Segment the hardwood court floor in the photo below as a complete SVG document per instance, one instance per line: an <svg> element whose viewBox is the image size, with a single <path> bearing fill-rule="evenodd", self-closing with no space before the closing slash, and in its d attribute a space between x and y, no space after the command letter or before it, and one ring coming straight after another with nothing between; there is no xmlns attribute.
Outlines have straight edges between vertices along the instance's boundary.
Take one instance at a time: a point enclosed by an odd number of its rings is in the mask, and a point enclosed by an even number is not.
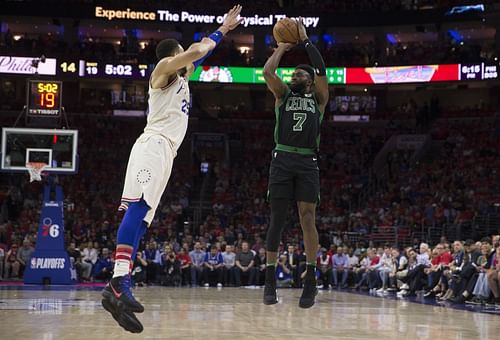
<svg viewBox="0 0 500 340"><path fill-rule="evenodd" d="M135 289L135 294L145 305L146 311L138 316L145 328L143 333L136 335L123 331L101 307L99 290L11 289L0 289L0 339L31 339L50 340L67 339L71 340L84 339L173 339L177 340L192 339L254 339L258 340L277 339L417 339L426 340L467 339L500 340L500 315L495 315L420 304L402 300L387 299L334 291L320 291L315 306L307 310L300 309L297 305L301 290L279 290L280 303L273 306L266 306L261 303L263 289L227 288L181 288L145 287Z"/></svg>

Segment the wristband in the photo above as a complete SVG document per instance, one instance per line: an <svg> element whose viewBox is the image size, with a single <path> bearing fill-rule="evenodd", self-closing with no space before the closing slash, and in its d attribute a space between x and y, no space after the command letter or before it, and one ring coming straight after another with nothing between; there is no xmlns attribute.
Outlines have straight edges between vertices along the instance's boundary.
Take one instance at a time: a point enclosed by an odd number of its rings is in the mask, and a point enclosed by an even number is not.
<svg viewBox="0 0 500 340"><path fill-rule="evenodd" d="M212 40L216 43L216 47L222 40L224 35L223 34L223 33L217 30L209 35L208 38ZM211 55L213 51L213 49L206 54L206 55L199 59L194 62L193 63L193 64L195 68L199 66L199 65L203 63L203 61Z"/></svg>
<svg viewBox="0 0 500 340"><path fill-rule="evenodd" d="M217 46L222 40L223 38L223 33L217 30L208 36L208 38L209 38L215 42Z"/></svg>
<svg viewBox="0 0 500 340"><path fill-rule="evenodd" d="M306 38L306 39L302 41L304 45L304 47L307 47L308 44L313 45L313 44L309 38Z"/></svg>

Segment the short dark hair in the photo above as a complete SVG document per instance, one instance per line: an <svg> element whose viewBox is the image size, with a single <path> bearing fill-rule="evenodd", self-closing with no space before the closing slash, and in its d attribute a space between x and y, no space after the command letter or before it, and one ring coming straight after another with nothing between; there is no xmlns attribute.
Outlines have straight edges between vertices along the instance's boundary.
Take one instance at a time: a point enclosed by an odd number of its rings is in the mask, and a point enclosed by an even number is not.
<svg viewBox="0 0 500 340"><path fill-rule="evenodd" d="M295 69L300 69L305 71L310 75L312 80L314 81L315 76L315 72L313 67L307 64L300 64L296 66Z"/></svg>
<svg viewBox="0 0 500 340"><path fill-rule="evenodd" d="M180 45L178 41L174 39L165 39L161 41L160 41L156 47L156 55L158 59L159 60L160 60L166 57L173 56L177 50L178 50Z"/></svg>
<svg viewBox="0 0 500 340"><path fill-rule="evenodd" d="M486 243L492 245L492 239L489 237L485 237L481 239L481 243Z"/></svg>

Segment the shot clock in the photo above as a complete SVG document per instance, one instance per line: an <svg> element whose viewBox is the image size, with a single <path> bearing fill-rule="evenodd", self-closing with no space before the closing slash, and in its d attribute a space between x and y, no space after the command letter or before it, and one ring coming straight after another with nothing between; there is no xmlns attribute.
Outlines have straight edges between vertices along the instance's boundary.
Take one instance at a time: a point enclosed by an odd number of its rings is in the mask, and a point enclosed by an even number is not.
<svg viewBox="0 0 500 340"><path fill-rule="evenodd" d="M27 115L34 117L44 116L49 117L59 117L61 113L61 105L62 85L62 81L40 80L28 80L27 97Z"/></svg>

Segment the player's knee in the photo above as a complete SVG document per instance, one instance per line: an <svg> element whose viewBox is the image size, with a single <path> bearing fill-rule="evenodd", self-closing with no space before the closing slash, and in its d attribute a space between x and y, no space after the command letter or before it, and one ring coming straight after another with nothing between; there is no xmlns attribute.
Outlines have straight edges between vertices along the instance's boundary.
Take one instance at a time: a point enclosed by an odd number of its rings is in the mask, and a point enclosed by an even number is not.
<svg viewBox="0 0 500 340"><path fill-rule="evenodd" d="M315 224L315 216L314 211L312 211L309 209L305 209L300 212L300 218L303 229L314 228Z"/></svg>

